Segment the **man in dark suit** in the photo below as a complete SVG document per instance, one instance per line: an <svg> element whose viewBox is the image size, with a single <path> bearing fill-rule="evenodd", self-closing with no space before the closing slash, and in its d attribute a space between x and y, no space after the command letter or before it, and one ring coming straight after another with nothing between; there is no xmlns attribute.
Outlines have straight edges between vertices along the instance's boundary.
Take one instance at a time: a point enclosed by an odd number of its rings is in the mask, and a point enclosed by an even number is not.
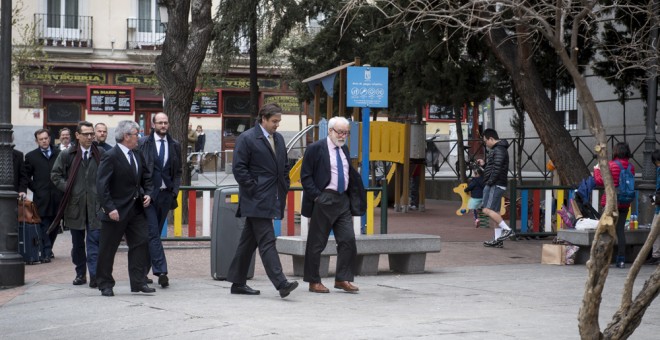
<svg viewBox="0 0 660 340"><path fill-rule="evenodd" d="M233 174L239 186L239 203L236 217L247 217L235 255L228 272L227 281L232 282L231 294L259 295L260 291L250 288L246 283L250 262L257 246L268 277L283 299L298 286L298 281L288 281L283 273L276 245L276 241L273 229L273 219L283 216L289 182L289 171L285 145L282 135L276 132L281 120L282 109L276 104L266 104L258 111L258 124L243 133L237 138L234 151Z"/></svg>
<svg viewBox="0 0 660 340"><path fill-rule="evenodd" d="M152 116L153 133L139 139L139 149L146 161L146 166L151 174L153 186L153 191L147 194L152 198L152 203L145 210L148 225L149 237L149 251L152 273L158 277L158 283L164 288L169 286L167 262L161 240L161 234L168 211L177 207L176 199L181 182L182 167L181 162L181 145L168 134L169 124L168 116L163 113L158 113ZM149 264L145 269L145 275L149 272Z"/></svg>
<svg viewBox="0 0 660 340"><path fill-rule="evenodd" d="M354 276L352 268L356 255L356 243L352 220L352 216L364 215L366 208L366 198L363 184L358 173L350 164L350 155L345 144L350 131L350 123L344 117L332 117L328 123L328 137L311 144L305 151L301 171L301 181L303 189L302 215L310 218L304 265L304 281L309 283L309 291L317 293L329 293L329 289L322 284L319 272L321 253L326 247L330 231L334 231L334 235L337 243L337 263L334 287L349 292L356 292L360 289L352 283Z"/></svg>
<svg viewBox="0 0 660 340"><path fill-rule="evenodd" d="M105 123L99 122L101 123L97 123L94 127L95 135L95 139L94 143L98 145L97 146L102 148L106 151L107 151L113 147L106 142L108 134L108 129Z"/></svg>
<svg viewBox="0 0 660 340"><path fill-rule="evenodd" d="M42 262L48 263L53 256L52 248L60 228L56 228L50 233L46 233L56 214L59 203L62 198L62 194L50 180L50 173L60 151L56 148L51 146L50 132L45 129L39 129L34 134L38 147L25 155L25 169L29 180L28 187L33 193L33 201L37 207L41 222L40 226L42 231Z"/></svg>
<svg viewBox="0 0 660 340"><path fill-rule="evenodd" d="M136 292L152 293L156 290L148 286L145 280L144 270L148 262L148 232L144 210L152 202L149 194L153 190L149 170L145 165L145 160L139 151L134 151L138 145L138 137L139 125L131 120L120 121L115 131L116 146L103 154L98 170L98 177L96 182L98 198L101 208L101 218L102 225L99 248L99 254L97 266L97 285L103 296L114 296L113 288L115 284L112 271L115 255L124 234L129 248L128 253L128 267L131 291Z"/></svg>
<svg viewBox="0 0 660 340"><path fill-rule="evenodd" d="M71 140L71 131L70 129L65 127L66 128L62 128L59 132L59 137L60 143L59 143L55 146L61 151L65 150L72 146L73 144Z"/></svg>

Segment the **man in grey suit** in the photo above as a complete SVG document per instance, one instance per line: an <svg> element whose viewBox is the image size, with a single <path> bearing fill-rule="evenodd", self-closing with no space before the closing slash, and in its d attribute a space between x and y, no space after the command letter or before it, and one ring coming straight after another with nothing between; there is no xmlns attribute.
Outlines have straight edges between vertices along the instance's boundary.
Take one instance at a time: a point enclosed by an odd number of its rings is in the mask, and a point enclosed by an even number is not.
<svg viewBox="0 0 660 340"><path fill-rule="evenodd" d="M288 296L298 285L298 281L288 281L283 273L278 253L273 228L273 219L283 217L289 183L289 171L285 145L282 135L276 132L281 120L282 109L276 104L266 104L258 111L258 124L243 133L237 138L234 151L234 176L239 185L239 204L236 217L246 217L245 227L242 232L237 250L228 272L227 281L232 282L231 294L259 295L260 291L250 288L246 283L250 262L257 246L267 274L272 283L279 292L281 298Z"/></svg>
<svg viewBox="0 0 660 340"><path fill-rule="evenodd" d="M102 224L99 246L99 254L97 266L97 285L103 296L114 296L113 288L115 283L112 273L115 255L124 234L128 245L128 266L131 291L136 292L152 293L156 290L147 285L144 270L148 264L148 230L144 210L151 202L151 197L147 194L153 191L149 170L145 165L145 160L141 153L137 150L139 125L133 121L126 120L120 121L115 131L116 146L103 154L98 171L98 177L96 183L99 203L101 207L101 213L100 217Z"/></svg>

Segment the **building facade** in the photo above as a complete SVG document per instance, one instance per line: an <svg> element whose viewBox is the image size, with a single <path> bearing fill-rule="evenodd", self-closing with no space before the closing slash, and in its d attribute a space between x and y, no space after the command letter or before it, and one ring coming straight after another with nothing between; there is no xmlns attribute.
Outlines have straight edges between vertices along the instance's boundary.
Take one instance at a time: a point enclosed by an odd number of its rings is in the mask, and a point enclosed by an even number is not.
<svg viewBox="0 0 660 340"><path fill-rule="evenodd" d="M93 123L104 122L109 128L109 143L114 145L114 128L120 120L134 119L145 133L150 132L150 116L163 110L163 99L154 70L154 59L160 52L166 33L161 21L157 0L125 0L103 1L81 0L23 0L13 33L15 46L29 45L28 39L33 39L48 57L37 62L43 67L30 69L14 79L12 89L12 123L14 127L16 148L24 152L35 147L33 132L41 128L48 128L55 139L64 126L73 130L79 120L87 120ZM247 63L233 67L225 76L212 76L199 88L191 109L190 125L202 125L207 136L205 152L232 150L235 137L254 123L249 120L249 71ZM260 105L275 101L285 109L282 127L294 133L299 130L299 116L303 110L295 95L277 69L260 68L258 79L260 91ZM22 27L33 27L33 36L21 36Z"/></svg>

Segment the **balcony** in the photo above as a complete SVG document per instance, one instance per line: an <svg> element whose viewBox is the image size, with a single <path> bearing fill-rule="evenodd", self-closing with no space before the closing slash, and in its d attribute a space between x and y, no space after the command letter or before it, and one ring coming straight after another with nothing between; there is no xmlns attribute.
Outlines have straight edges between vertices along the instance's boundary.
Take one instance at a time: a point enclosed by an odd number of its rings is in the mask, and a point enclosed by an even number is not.
<svg viewBox="0 0 660 340"><path fill-rule="evenodd" d="M34 16L36 30L35 37L40 45L48 47L83 48L91 49L93 46L93 18L89 16L49 14L42 14L36 13Z"/></svg>
<svg viewBox="0 0 660 340"><path fill-rule="evenodd" d="M150 51L160 51L165 38L165 30L160 20L147 19L127 18L127 34L126 45L127 51L135 50Z"/></svg>

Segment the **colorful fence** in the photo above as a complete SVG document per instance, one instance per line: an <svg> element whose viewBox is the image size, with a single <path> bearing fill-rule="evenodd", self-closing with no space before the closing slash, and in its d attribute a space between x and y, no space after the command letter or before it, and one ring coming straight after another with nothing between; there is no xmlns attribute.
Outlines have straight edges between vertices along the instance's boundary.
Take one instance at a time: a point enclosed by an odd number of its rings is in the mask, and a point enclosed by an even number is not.
<svg viewBox="0 0 660 340"><path fill-rule="evenodd" d="M575 188L562 186L517 186L513 185L510 190L510 203L508 208L509 216L508 222L510 226L514 226L514 230L521 236L545 236L556 235L557 230L565 228L557 211L574 199L575 192ZM602 193L602 188L596 188L592 193L590 203L594 209L599 210L600 197ZM631 207L626 218L629 218L631 214L637 215L639 190L637 191L636 198Z"/></svg>
<svg viewBox="0 0 660 340"><path fill-rule="evenodd" d="M178 208L173 211L171 224L166 220L161 239L168 241L197 241L210 240L211 232L213 197L212 191L219 189L214 186L200 187L182 186L177 197ZM275 220L274 227L276 236L281 236L282 222L286 227L284 233L288 236L296 235L296 226L297 222L296 213L296 192L302 191L302 187L291 187L287 195L287 205L283 220ZM375 200L375 193L381 191L386 203L387 196L387 186L367 188L367 205L366 222L361 232L368 234L374 234ZM387 209L381 209L380 224L380 233L387 234ZM187 201L187 219L184 218L183 200L185 196ZM232 195L231 203L238 204L238 195ZM201 203L198 195L201 191Z"/></svg>

